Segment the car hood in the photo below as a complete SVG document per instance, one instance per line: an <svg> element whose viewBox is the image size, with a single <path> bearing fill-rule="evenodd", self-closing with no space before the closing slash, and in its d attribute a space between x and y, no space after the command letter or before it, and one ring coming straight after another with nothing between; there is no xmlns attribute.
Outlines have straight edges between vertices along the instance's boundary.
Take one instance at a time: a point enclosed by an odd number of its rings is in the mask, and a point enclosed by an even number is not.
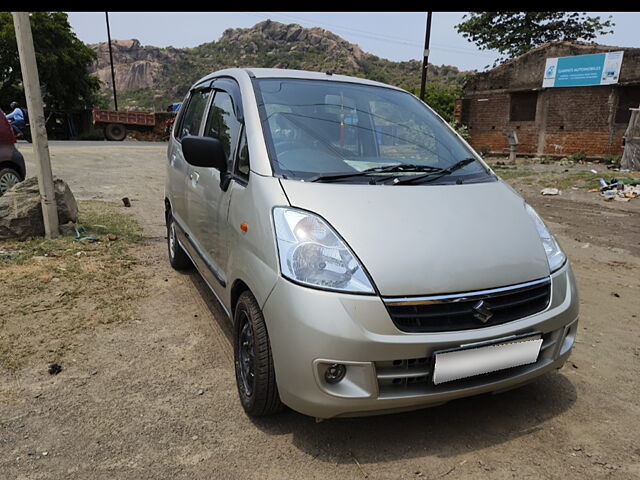
<svg viewBox="0 0 640 480"><path fill-rule="evenodd" d="M314 183L291 180L280 180L292 206L318 213L335 228L361 261L383 297L463 292L510 285L542 278L550 274L547 259L534 223L525 210L523 199L501 181L462 185L366 185Z"/></svg>

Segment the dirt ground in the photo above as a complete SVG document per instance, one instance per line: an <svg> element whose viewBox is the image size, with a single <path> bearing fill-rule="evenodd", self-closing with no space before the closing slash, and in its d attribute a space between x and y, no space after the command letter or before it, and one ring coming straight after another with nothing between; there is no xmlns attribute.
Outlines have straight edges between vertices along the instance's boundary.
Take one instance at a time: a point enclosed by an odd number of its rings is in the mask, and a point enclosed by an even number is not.
<svg viewBox="0 0 640 480"><path fill-rule="evenodd" d="M586 190L594 168L607 178L617 174L600 165L543 165L521 162L516 169L497 170L540 212L559 239L573 265L580 291L581 316L577 345L565 367L519 389L497 395L485 395L454 401L439 407L386 416L331 420L320 423L292 411L255 421L245 416L236 394L229 325L216 302L196 273L179 274L170 268L166 256L162 206L166 145L136 142L81 144L61 142L50 145L54 174L67 180L78 199L116 201L127 195L132 201L131 211L143 228L143 240L131 246L133 272L146 284L139 294L127 300L137 313L132 319L70 331L64 348L48 348L47 323L34 333L43 345L18 368L0 368L0 477L10 479L364 479L385 479L640 478L640 198L627 203L605 202ZM540 196L541 186L562 186L562 196ZM35 173L30 145L20 144L31 174ZM59 362L64 370L54 377L47 372L48 362ZM18 321L10 311L3 322ZM21 315L20 321L29 323L29 315Z"/></svg>

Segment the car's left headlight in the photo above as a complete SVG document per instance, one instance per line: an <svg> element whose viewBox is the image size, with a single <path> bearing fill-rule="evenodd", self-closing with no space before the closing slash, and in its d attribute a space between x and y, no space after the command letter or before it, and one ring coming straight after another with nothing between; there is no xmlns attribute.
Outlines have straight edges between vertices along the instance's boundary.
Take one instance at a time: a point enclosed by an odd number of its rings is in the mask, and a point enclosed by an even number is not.
<svg viewBox="0 0 640 480"><path fill-rule="evenodd" d="M537 231L544 247L547 256L549 267L552 274L554 272L564 265L566 257L555 238L550 232L541 218L533 208L529 205L525 203L525 209L535 223Z"/></svg>
<svg viewBox="0 0 640 480"><path fill-rule="evenodd" d="M281 269L283 276L305 285L318 288L353 293L375 293L372 284L360 263L351 250L332 228L320 217L310 212L286 207L275 207L273 211L273 216Z"/></svg>

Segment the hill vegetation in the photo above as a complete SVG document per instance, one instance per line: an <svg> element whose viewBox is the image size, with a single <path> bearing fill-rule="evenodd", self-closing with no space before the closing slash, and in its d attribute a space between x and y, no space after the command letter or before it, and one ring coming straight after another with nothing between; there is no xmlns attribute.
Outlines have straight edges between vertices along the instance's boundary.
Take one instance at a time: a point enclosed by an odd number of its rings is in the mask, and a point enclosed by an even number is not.
<svg viewBox="0 0 640 480"><path fill-rule="evenodd" d="M125 107L161 111L170 103L182 100L191 85L199 78L218 69L232 67L266 67L326 71L367 78L399 86L415 93L419 92L421 64L418 60L398 62L383 59L363 51L356 45L348 42L332 32L319 28L304 28L296 24L284 24L268 20L249 28L227 29L220 39L191 48L184 48L141 46L137 40L113 41L119 104ZM438 109L452 110L455 98L463 81L471 72L461 72L454 66L435 66L430 64L428 68L429 82L434 84L430 89L431 97L437 96ZM90 45L99 54L93 70L103 81L103 103L109 104L111 85L107 44Z"/></svg>

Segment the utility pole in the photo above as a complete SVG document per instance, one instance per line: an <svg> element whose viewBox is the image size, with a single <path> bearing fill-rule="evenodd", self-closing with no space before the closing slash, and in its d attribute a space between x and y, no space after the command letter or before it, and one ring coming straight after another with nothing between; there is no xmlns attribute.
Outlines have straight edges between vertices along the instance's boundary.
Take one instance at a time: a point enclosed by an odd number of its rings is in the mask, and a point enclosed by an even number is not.
<svg viewBox="0 0 640 480"><path fill-rule="evenodd" d="M420 99L425 102L425 92L427 73L428 64L429 48L430 40L431 26L432 12L427 12L427 21L425 39L425 43L423 61L421 82Z"/></svg>
<svg viewBox="0 0 640 480"><path fill-rule="evenodd" d="M29 16L29 12L12 12L21 67L24 88L30 119L30 127L37 166L38 178L45 232L46 237L53 238L59 236L59 227L58 216L48 144L40 86Z"/></svg>
<svg viewBox="0 0 640 480"><path fill-rule="evenodd" d="M112 50L109 21L108 12L105 12L107 31L108 41L108 45L110 60L111 71L113 92L115 111L118 111L117 97L116 92L115 72L114 70Z"/></svg>

